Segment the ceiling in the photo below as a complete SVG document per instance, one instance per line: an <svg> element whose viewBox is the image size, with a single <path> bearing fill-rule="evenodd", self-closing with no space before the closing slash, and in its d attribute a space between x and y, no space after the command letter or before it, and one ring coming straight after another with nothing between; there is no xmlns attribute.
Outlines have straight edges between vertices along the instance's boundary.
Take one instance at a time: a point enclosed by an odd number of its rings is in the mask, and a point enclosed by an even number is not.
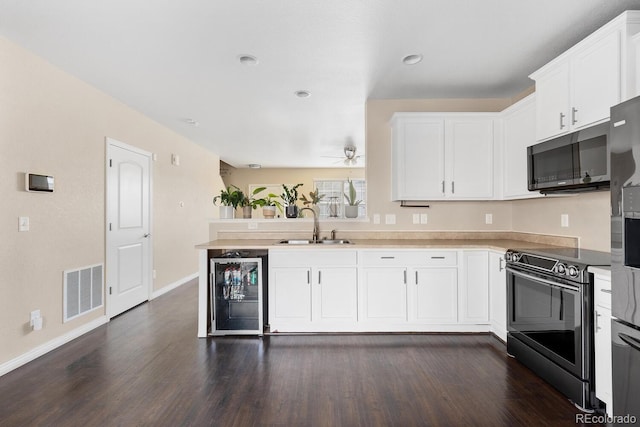
<svg viewBox="0 0 640 427"><path fill-rule="evenodd" d="M509 98L532 86L529 74L626 9L640 9L640 0L207 0L0 0L0 35L20 45L168 127L220 155L221 159L238 168L255 162L265 167L329 167L343 165L339 159L323 156L342 156L346 143L356 144L359 155L365 154L365 104L367 99L427 98ZM409 54L423 54L425 59L415 65L404 65L400 59ZM242 65L238 57L249 54L259 59L257 65ZM294 93L302 89L311 92L310 98L298 98Z"/></svg>

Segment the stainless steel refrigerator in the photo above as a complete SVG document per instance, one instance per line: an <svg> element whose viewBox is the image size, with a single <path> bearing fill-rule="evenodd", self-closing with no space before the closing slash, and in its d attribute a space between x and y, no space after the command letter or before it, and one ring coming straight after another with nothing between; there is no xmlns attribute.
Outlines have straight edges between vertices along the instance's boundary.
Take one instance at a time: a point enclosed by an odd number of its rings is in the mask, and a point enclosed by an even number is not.
<svg viewBox="0 0 640 427"><path fill-rule="evenodd" d="M612 108L610 125L611 175L611 220L612 322L613 414L618 415L630 415L640 418L640 97L636 97Z"/></svg>

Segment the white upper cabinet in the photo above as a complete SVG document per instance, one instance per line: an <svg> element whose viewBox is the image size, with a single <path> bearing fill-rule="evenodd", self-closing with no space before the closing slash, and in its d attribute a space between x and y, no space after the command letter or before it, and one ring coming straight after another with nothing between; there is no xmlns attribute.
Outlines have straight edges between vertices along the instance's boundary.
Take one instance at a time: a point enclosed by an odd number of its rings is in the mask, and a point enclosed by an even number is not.
<svg viewBox="0 0 640 427"><path fill-rule="evenodd" d="M484 200L493 198L493 128L495 115L484 113L453 113L447 114L435 113L395 113L392 120L393 133L392 150L392 200Z"/></svg>
<svg viewBox="0 0 640 427"><path fill-rule="evenodd" d="M536 140L543 140L586 127L609 119L610 107L635 95L635 53L631 46L631 36L640 30L640 12L630 11L622 14L540 69L530 76L536 83Z"/></svg>
<svg viewBox="0 0 640 427"><path fill-rule="evenodd" d="M502 113L502 181L503 199L517 199L543 196L539 192L528 191L527 162L527 147L536 143L535 129L536 117L536 95L532 94L510 107Z"/></svg>

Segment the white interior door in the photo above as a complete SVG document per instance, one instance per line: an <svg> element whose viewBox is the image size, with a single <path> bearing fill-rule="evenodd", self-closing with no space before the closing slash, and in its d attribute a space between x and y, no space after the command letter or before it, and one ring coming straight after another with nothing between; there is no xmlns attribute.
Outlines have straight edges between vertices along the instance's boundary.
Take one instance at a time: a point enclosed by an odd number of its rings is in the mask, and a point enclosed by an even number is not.
<svg viewBox="0 0 640 427"><path fill-rule="evenodd" d="M107 138L107 196L106 267L107 289L107 315L111 318L149 299L151 270L150 198L151 182L150 172L151 154Z"/></svg>

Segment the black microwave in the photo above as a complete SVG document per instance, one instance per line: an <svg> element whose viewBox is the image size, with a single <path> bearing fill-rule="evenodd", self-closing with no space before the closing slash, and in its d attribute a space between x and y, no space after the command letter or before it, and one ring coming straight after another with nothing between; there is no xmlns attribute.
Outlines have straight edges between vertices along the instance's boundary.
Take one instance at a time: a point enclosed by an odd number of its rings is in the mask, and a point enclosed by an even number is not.
<svg viewBox="0 0 640 427"><path fill-rule="evenodd" d="M610 175L609 159L610 155L608 140L609 126L608 122L527 147L528 163L528 191L539 191L543 193L566 192L577 192L587 190L605 189L609 187Z"/></svg>

